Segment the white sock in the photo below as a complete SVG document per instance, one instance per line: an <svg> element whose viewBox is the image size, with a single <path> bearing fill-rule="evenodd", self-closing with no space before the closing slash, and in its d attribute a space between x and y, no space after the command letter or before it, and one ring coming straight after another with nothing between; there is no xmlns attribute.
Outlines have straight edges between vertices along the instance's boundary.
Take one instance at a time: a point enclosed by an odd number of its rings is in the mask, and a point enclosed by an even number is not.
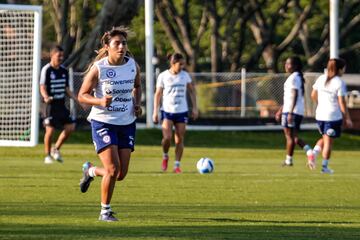
<svg viewBox="0 0 360 240"><path fill-rule="evenodd" d="M175 167L180 167L180 161L176 160L174 164Z"/></svg>
<svg viewBox="0 0 360 240"><path fill-rule="evenodd" d="M163 153L163 158L168 158L168 153Z"/></svg>
<svg viewBox="0 0 360 240"><path fill-rule="evenodd" d="M90 177L96 177L96 175L95 171L96 167L95 166L90 168L89 168L88 172Z"/></svg>
<svg viewBox="0 0 360 240"><path fill-rule="evenodd" d="M292 156L286 155L286 158L285 163L287 164L291 164L293 159L292 160Z"/></svg>
<svg viewBox="0 0 360 240"><path fill-rule="evenodd" d="M110 204L105 204L101 203L101 214L107 213L107 212L111 211L111 207Z"/></svg>
<svg viewBox="0 0 360 240"><path fill-rule="evenodd" d="M322 150L320 146L318 145L316 145L313 149L313 153L316 158L319 154L319 152L320 154Z"/></svg>
<svg viewBox="0 0 360 240"><path fill-rule="evenodd" d="M325 168L329 167L328 166L328 164L329 160L327 159L323 159L322 163L322 167Z"/></svg>
<svg viewBox="0 0 360 240"><path fill-rule="evenodd" d="M307 153L310 149L311 151L311 148L307 143L303 148L303 150Z"/></svg>

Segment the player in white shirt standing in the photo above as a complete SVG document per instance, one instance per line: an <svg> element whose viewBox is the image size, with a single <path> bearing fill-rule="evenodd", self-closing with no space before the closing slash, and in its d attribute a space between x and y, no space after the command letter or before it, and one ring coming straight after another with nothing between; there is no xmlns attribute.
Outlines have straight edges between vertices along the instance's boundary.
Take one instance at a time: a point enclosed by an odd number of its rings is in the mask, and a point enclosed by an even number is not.
<svg viewBox="0 0 360 240"><path fill-rule="evenodd" d="M286 73L291 73L287 79L284 84L284 90L283 105L277 112L275 118L279 121L281 116L281 125L282 125L286 140L286 151L287 153L285 161L283 162L283 166L293 166L293 156L295 145L299 145L303 149L307 155L308 161L308 165L310 169L314 169L315 165L313 159L314 159L311 147L298 137L298 133L304 113L304 86L305 80L303 76L302 69L302 64L300 58L295 56L287 59L285 63L285 69Z"/></svg>
<svg viewBox="0 0 360 240"><path fill-rule="evenodd" d="M154 97L154 101L153 122L158 124L159 120L158 112L161 100L162 100L161 114L162 124L162 132L163 136L162 141L163 157L162 166L162 170L167 171L169 156L168 154L171 143L173 125L175 128L175 158L174 173L181 173L180 163L184 148L184 137L188 120L188 113L187 92L188 90L192 106L191 117L195 120L198 116L198 112L196 100L196 94L195 87L189 74L183 70L185 64L183 56L179 53L175 53L168 56L170 64L170 68L161 73L158 77L156 87L156 91Z"/></svg>
<svg viewBox="0 0 360 240"><path fill-rule="evenodd" d="M141 95L141 90L140 71L138 66L128 50L127 43L127 29L121 27L117 27L105 33L101 39L102 48L98 51L98 55L86 75L78 95L79 101L86 104L92 105L92 109L89 115L89 120L91 120L92 136L96 151L102 163L103 167L96 167L88 162L84 163L83 168L83 177L80 182L80 188L81 192L86 192L91 182L95 176L102 176L101 189L101 209L99 220L108 222L117 220L110 206L110 204L116 181L121 181L127 176L131 153L134 149L135 143L136 117L141 116L141 109L140 105Z"/></svg>
<svg viewBox="0 0 360 240"><path fill-rule="evenodd" d="M311 96L314 102L317 103L316 114L316 118L319 131L322 136L317 142L313 150L315 157L321 152L323 157L322 164L322 168L321 172L331 174L335 172L327 166L329 162L334 139L340 137L343 119L345 120L345 124L350 128L352 127L352 123L346 104L345 97L347 93L346 90L346 86L344 82L340 77L345 71L346 64L344 60L340 59L329 59L327 66L327 74L323 74L318 78L313 86L313 90Z"/></svg>

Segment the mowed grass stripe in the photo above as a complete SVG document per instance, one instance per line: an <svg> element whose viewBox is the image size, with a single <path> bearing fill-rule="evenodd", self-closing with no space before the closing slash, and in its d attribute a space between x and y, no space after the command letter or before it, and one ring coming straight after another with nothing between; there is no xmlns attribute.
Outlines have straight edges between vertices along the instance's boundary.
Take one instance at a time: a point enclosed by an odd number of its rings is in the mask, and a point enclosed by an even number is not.
<svg viewBox="0 0 360 240"><path fill-rule="evenodd" d="M78 183L81 176L81 165L86 159L99 164L91 143L79 144L71 141L62 148L65 164L43 165L43 144L33 148L0 148L1 160L0 183L0 239L287 239L360 239L360 193L358 185L360 178L360 150L341 148L333 152L331 166L337 171L332 176L320 174L319 169L310 172L305 166L306 161L303 151L296 149L294 168L284 168L280 167L284 153L281 133L271 133L272 138L280 140L277 147L263 145L258 150L254 147L246 148L240 144L239 148L223 146L214 140L213 145L198 147L191 143L185 150L182 166L184 173L178 176L169 171L165 173L160 173L161 155L161 147L145 143L137 145L132 158L128 176L124 182L118 182L111 204L121 221L109 224L97 221L100 199L100 179L96 179L86 194L80 193ZM214 174L206 175L198 174L195 166L197 160L205 156L212 158L216 164ZM344 141L355 141L352 134ZM196 138L209 138L203 133ZM267 134L263 133L257 136L262 138ZM173 161L173 150L169 156ZM227 132L222 136L227 139ZM154 134L145 132L147 136Z"/></svg>

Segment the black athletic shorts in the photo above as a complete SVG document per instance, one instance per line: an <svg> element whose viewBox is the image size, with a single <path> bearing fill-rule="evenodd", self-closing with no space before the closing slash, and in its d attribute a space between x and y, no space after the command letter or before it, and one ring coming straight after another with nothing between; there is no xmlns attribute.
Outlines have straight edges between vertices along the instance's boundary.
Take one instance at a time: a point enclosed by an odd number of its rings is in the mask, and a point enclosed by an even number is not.
<svg viewBox="0 0 360 240"><path fill-rule="evenodd" d="M75 121L71 116L69 110L63 105L55 104L57 105L51 104L44 104L43 106L42 115L44 120L43 121L43 125L46 126L58 127L62 127L66 124L70 124L75 122Z"/></svg>

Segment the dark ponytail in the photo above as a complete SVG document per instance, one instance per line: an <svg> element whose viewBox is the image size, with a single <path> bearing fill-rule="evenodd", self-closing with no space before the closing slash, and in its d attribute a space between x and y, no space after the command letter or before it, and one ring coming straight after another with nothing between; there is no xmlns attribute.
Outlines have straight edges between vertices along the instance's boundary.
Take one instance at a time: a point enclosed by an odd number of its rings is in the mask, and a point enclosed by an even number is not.
<svg viewBox="0 0 360 240"><path fill-rule="evenodd" d="M170 64L171 65L175 64L175 63L179 62L184 59L183 55L180 53L170 53L172 54L168 54L167 57Z"/></svg>
<svg viewBox="0 0 360 240"><path fill-rule="evenodd" d="M338 59L334 58L333 59L329 59L327 66L327 78L325 84L326 85L329 83L332 78L338 75L339 75L339 70L344 68L346 66L346 62L342 59Z"/></svg>
<svg viewBox="0 0 360 240"><path fill-rule="evenodd" d="M131 34L130 30L128 28L121 26L117 26L119 27L114 27L109 31L105 32L101 38L100 43L101 43L101 47L99 50L95 51L97 54L97 55L92 61L89 65L86 71L85 70L86 73L90 70L94 63L95 62L109 55L105 47L105 45L109 45L112 38L115 36L121 35L122 36L127 40L129 34ZM127 51L125 55L126 56L133 57L132 53L128 50Z"/></svg>
<svg viewBox="0 0 360 240"><path fill-rule="evenodd" d="M305 92L305 86L304 88L305 82L305 78L304 78L302 70L303 66L301 61L299 57L295 56L289 58L290 60L293 72L298 72L302 83L301 87L302 91L302 95L304 96Z"/></svg>

